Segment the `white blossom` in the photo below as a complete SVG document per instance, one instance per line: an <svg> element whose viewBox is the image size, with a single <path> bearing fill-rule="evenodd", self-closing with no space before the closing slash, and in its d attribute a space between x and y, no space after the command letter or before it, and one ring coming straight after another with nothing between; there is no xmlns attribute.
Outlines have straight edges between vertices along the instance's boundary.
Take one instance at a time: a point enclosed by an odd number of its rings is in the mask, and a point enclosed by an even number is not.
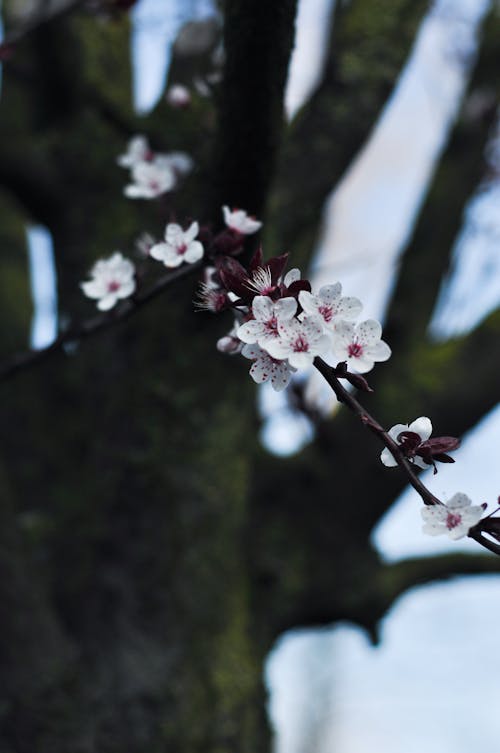
<svg viewBox="0 0 500 753"><path fill-rule="evenodd" d="M421 511L422 517L424 521L423 532L432 536L447 534L451 539L456 540L467 535L471 527L475 525L481 518L483 511L483 506L472 506L470 498L463 493L457 492L446 505L426 505Z"/></svg>
<svg viewBox="0 0 500 753"><path fill-rule="evenodd" d="M241 352L243 356L254 361L249 372L255 382L260 384L269 381L274 390L278 392L286 388L290 381L291 377L295 370L287 360L274 359L271 355L256 344L245 344Z"/></svg>
<svg viewBox="0 0 500 753"><path fill-rule="evenodd" d="M265 348L268 341L279 337L278 328L278 322L290 319L295 315L297 308L297 301L291 297L284 298L274 302L269 298L265 296L255 296L252 303L252 312L254 318L246 322L239 327L237 334L240 340L248 344L257 343Z"/></svg>
<svg viewBox="0 0 500 753"><path fill-rule="evenodd" d="M188 229L184 231L181 226L175 223L170 223L166 226L165 235L165 241L152 246L149 253L151 257L159 261L163 262L165 266L171 268L179 266L183 262L194 263L202 258L204 252L202 244L198 241L194 240L198 234L199 230L199 226L197 222L193 222Z"/></svg>
<svg viewBox="0 0 500 753"><path fill-rule="evenodd" d="M229 333L218 340L216 346L218 351L232 355L237 354L242 352L243 342L238 338L237 333L240 323L237 319L235 321L232 328Z"/></svg>
<svg viewBox="0 0 500 753"><path fill-rule="evenodd" d="M432 430L432 424L429 418L425 417L420 417L409 424L397 424L392 427L388 433L391 438L397 442L400 434L407 431L418 434L422 442L427 440L431 436ZM385 448L381 454L381 462L388 467L393 467L397 466L397 462L389 449ZM430 467L420 456L416 455L412 458L408 459L419 467L425 469Z"/></svg>
<svg viewBox="0 0 500 753"><path fill-rule="evenodd" d="M152 151L145 136L141 135L136 135L127 143L127 150L123 155L118 156L117 161L118 165L125 168L131 168L136 164L140 162L144 162L152 159L153 155Z"/></svg>
<svg viewBox="0 0 500 753"><path fill-rule="evenodd" d="M181 84L173 84L168 89L166 95L166 100L168 104L175 108L183 108L188 106L191 102L191 95L188 88Z"/></svg>
<svg viewBox="0 0 500 753"><path fill-rule="evenodd" d="M136 286L135 279L135 267L133 263L119 252L115 252L111 257L97 261L92 268L90 273L92 280L81 283L81 288L86 296L93 299L97 299L97 306L99 310L106 311L112 308L118 301L131 295L134 291Z"/></svg>
<svg viewBox="0 0 500 753"><path fill-rule="evenodd" d="M133 165L131 176L133 182L125 187L124 192L127 197L132 198L143 198L148 199L155 198L168 191L172 190L176 184L176 176L173 168L163 157L159 157L152 160L139 162Z"/></svg>
<svg viewBox="0 0 500 753"><path fill-rule="evenodd" d="M321 321L315 317L305 317L302 322L294 318L278 320L278 329L279 337L266 341L265 348L274 359L288 359L291 366L298 369L310 366L317 355L324 354L331 344L329 336L324 333Z"/></svg>
<svg viewBox="0 0 500 753"><path fill-rule="evenodd" d="M228 206L223 206L222 208L225 223L229 228L242 235L252 234L258 231L261 227L262 223L246 213L243 209L236 209L230 210Z"/></svg>
<svg viewBox="0 0 500 753"><path fill-rule="evenodd" d="M362 307L361 301L354 297L341 297L342 287L340 283L323 286L316 295L304 290L299 292L299 301L306 315L320 316L327 328L333 328L338 318L347 319L354 319L361 313Z"/></svg>
<svg viewBox="0 0 500 753"><path fill-rule="evenodd" d="M382 331L380 323L375 320L367 320L356 326L352 323L340 319L335 324L333 336L332 349L335 356L339 361L347 361L348 367L353 368L360 373L365 373L371 370L376 362L387 361L391 354L391 350L387 344L380 339Z"/></svg>

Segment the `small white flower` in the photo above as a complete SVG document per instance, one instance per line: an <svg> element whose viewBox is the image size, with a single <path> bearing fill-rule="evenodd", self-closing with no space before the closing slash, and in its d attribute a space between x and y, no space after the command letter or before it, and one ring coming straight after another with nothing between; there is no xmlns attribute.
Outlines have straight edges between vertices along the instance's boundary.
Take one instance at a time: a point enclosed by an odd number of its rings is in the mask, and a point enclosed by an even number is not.
<svg viewBox="0 0 500 753"><path fill-rule="evenodd" d="M295 299L291 297L280 299L274 303L270 298L264 296L255 296L252 303L252 311L254 319L246 322L239 327L237 335L243 342L251 344L255 342L265 348L268 341L279 337L278 328L278 322L290 319L295 315L297 308L297 303Z"/></svg>
<svg viewBox="0 0 500 753"><path fill-rule="evenodd" d="M237 335L237 331L240 324L239 320L235 320L232 328L228 334L218 340L216 346L218 351L232 355L237 354L242 352L243 344Z"/></svg>
<svg viewBox="0 0 500 753"><path fill-rule="evenodd" d="M198 241L194 240L198 234L199 227L197 222L193 222L185 232L180 225L173 223L167 224L165 232L165 241L154 245L150 250L150 256L155 259L164 263L165 266L170 268L177 267L184 261L190 264L194 263L203 257L204 250L202 244Z"/></svg>
<svg viewBox="0 0 500 753"><path fill-rule="evenodd" d="M112 308L118 300L128 297L134 292L136 285L134 277L135 273L135 265L119 252L115 252L111 257L97 261L92 268L90 273L92 280L81 283L81 288L87 297L98 300L97 306L99 310L106 311Z"/></svg>
<svg viewBox="0 0 500 753"><path fill-rule="evenodd" d="M234 209L231 211L227 205L222 207L225 224L234 231L242 235L252 234L258 231L263 223L250 216L243 210L239 209Z"/></svg>
<svg viewBox="0 0 500 753"><path fill-rule="evenodd" d="M287 358L291 366L297 369L310 366L317 355L324 354L331 344L329 336L324 333L321 321L314 317L306 317L302 322L294 318L281 320L278 321L278 329L279 337L266 341L265 348L273 358L281 360Z"/></svg>
<svg viewBox="0 0 500 753"><path fill-rule="evenodd" d="M126 152L118 157L117 160L118 165L125 168L131 168L137 163L151 160L153 157L153 153L145 136L141 135L136 135L128 143Z"/></svg>
<svg viewBox="0 0 500 753"><path fill-rule="evenodd" d="M430 419L426 417L419 417L411 423L407 425L401 424L394 425L388 433L397 443L399 435L403 432L409 431L419 435L422 442L427 440L431 436L432 430L432 425ZM386 448L381 453L381 462L388 467L394 467L398 465L390 450ZM432 467L416 454L413 458L408 459L419 467L425 469Z"/></svg>
<svg viewBox="0 0 500 753"><path fill-rule="evenodd" d="M287 360L274 359L271 355L256 344L245 344L241 352L243 356L254 361L249 372L255 382L260 384L269 381L274 390L278 392L286 388L290 381L291 377L295 370Z"/></svg>
<svg viewBox="0 0 500 753"><path fill-rule="evenodd" d="M125 187L124 192L127 197L132 198L143 198L148 199L155 198L174 188L176 184L176 178L174 170L168 162L161 156L150 161L139 162L133 165L131 177L133 182Z"/></svg>
<svg viewBox="0 0 500 753"><path fill-rule="evenodd" d="M347 319L354 319L361 313L362 307L361 301L354 297L341 297L342 287L340 283L333 284L321 287L318 294L314 295L307 291L300 291L299 296L299 301L306 315L315 315L321 317L326 327L332 329L335 323L338 318Z"/></svg>
<svg viewBox="0 0 500 753"><path fill-rule="evenodd" d="M360 373L365 373L371 370L376 362L387 361L391 354L391 350L387 344L380 339L382 331L380 323L375 320L367 320L356 326L344 320L340 320L335 323L332 349L335 356L340 361L347 361L348 367L353 368Z"/></svg>
<svg viewBox="0 0 500 753"><path fill-rule="evenodd" d="M189 89L183 85L179 84L173 84L168 88L166 95L166 100L168 104L175 108L184 108L190 105L191 99L191 95Z"/></svg>
<svg viewBox="0 0 500 753"><path fill-rule="evenodd" d="M471 499L466 495L459 492L454 495L446 505L427 505L421 511L422 517L425 523L423 527L423 532L432 536L447 534L451 539L456 540L467 535L471 527L475 525L480 519L483 513L483 506L471 506Z"/></svg>

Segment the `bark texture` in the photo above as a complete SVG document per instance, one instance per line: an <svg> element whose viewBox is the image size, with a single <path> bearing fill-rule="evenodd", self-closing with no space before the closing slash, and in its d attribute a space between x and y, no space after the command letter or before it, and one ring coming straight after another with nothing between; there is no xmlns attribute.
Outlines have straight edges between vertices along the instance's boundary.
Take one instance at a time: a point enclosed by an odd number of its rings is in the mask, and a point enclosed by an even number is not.
<svg viewBox="0 0 500 753"><path fill-rule="evenodd" d="M350 619L375 633L378 620L403 590L434 578L496 570L496 560L479 556L403 562L394 569L380 563L369 543L370 531L405 482L377 465L377 443L347 415L320 426L316 443L290 462L269 457L258 447L254 389L242 360L220 356L213 345L232 323L192 311L196 277L179 283L116 329L84 342L3 384L0 553L3 573L0 584L0 750L11 753L264 753L269 747L261 663L276 637L287 627ZM267 256L295 238L303 261L309 253L321 202L361 144L392 87L427 3L390 0L375 18L371 3L353 0L340 11L324 81L311 103L283 137L283 87L292 43L295 2L228 1L225 7L226 77L215 102L196 96L190 109L173 111L163 101L146 120L136 121L129 104L128 23L122 16L108 24L80 14L56 19L23 41L5 72L0 129L1 290L4 321L0 341L6 356L26 341L31 311L25 250L25 222L48 225L55 239L61 318L90 316L92 305L77 287L94 261L118 248L131 255L135 238L144 229L159 237L172 214L220 224L220 202L263 210L272 180ZM500 326L495 316L467 340L438 347L422 343L422 323L415 323L415 338L382 379L370 406L388 421L404 404L432 410L461 432L475 422L496 397L493 365L482 365L487 392L453 420L453 410L466 392L467 361ZM120 196L127 175L114 162L132 132L147 132L154 148L191 152L198 168L168 204L133 203ZM477 164L487 129L456 131L476 163L459 162L446 190L432 189L432 208L424 210L421 229L432 210L450 213L449 231L439 243L440 270L444 267L461 206L480 173ZM427 252L426 233L419 229L407 260L410 265ZM456 142L435 181L448 180ZM451 362L458 373L444 391L440 380ZM177 59L176 74L196 69L196 61ZM435 290L439 271L426 264ZM394 340L402 324L404 312L395 317ZM498 27L490 24L490 40L498 40ZM282 135L281 163L273 172Z"/></svg>

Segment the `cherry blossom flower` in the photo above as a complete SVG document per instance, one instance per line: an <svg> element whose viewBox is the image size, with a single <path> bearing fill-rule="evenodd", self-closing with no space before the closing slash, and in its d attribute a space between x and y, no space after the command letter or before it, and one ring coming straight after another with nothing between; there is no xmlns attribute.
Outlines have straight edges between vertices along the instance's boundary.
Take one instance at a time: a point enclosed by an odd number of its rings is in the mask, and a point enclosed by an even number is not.
<svg viewBox="0 0 500 753"><path fill-rule="evenodd" d="M396 424L388 432L389 436L397 442L399 442L399 436L405 432L410 432L419 436L421 441L425 441L431 436L432 430L432 424L429 418L425 417L420 417L409 424ZM380 455L382 463L388 467L393 467L397 466L397 462L389 449L385 448ZM415 455L414 457L408 459L419 467L425 469L430 467L421 457Z"/></svg>
<svg viewBox="0 0 500 753"><path fill-rule="evenodd" d="M422 517L424 521L423 532L432 536L447 534L451 539L456 540L467 535L471 527L477 524L484 510L483 506L472 506L470 498L463 493L457 492L446 505L427 505L421 511Z"/></svg>
<svg viewBox="0 0 500 753"><path fill-rule="evenodd" d="M128 198L141 198L148 199L155 198L168 191L172 190L176 184L176 175L171 165L162 157L156 158L151 161L144 161L136 163L132 166L132 173L131 175L133 182L125 187L124 192Z"/></svg>
<svg viewBox="0 0 500 753"><path fill-rule="evenodd" d="M228 334L218 340L216 346L218 351L232 355L241 353L244 346L243 342L237 337L237 331L240 325L240 321L236 320L235 321L232 328Z"/></svg>
<svg viewBox="0 0 500 753"><path fill-rule="evenodd" d="M432 425L430 419L426 417L420 417L408 425L398 424L390 429L389 434L398 444L404 456L411 462L421 468L434 467L434 473L437 473L436 462L453 463L454 459L445 453L457 449L460 445L460 441L457 437L444 436L431 439ZM386 448L381 455L381 460L384 465L392 467L397 464L391 452Z"/></svg>
<svg viewBox="0 0 500 753"><path fill-rule="evenodd" d="M150 256L155 259L164 263L165 266L170 268L177 267L184 261L190 264L195 263L203 257L204 250L202 244L198 241L194 240L198 234L199 230L199 226L197 222L193 222L185 232L180 225L174 223L170 223L166 226L165 235L165 241L154 245L150 250Z"/></svg>
<svg viewBox="0 0 500 753"><path fill-rule="evenodd" d="M188 107L191 102L191 95L188 88L181 84L173 84L168 88L166 95L166 100L171 107L178 108L183 108Z"/></svg>
<svg viewBox="0 0 500 753"><path fill-rule="evenodd" d="M145 136L141 135L135 135L128 143L126 152L118 157L117 160L118 165L125 168L132 168L136 163L150 161L154 156L152 151Z"/></svg>
<svg viewBox="0 0 500 753"><path fill-rule="evenodd" d="M305 317L302 322L294 318L278 320L278 329L279 337L265 342L265 348L273 358L281 360L286 358L292 367L297 369L310 366L317 355L324 354L331 344L330 337L324 333L321 321L315 317Z"/></svg>
<svg viewBox="0 0 500 753"><path fill-rule="evenodd" d="M284 298L280 299L274 303L271 299L265 296L255 296L252 303L252 312L254 318L246 322L239 327L237 334L241 341L249 344L257 343L263 347L266 347L268 341L279 337L278 328L278 322L291 319L295 315L297 308L297 301L293 298Z"/></svg>
<svg viewBox="0 0 500 753"><path fill-rule="evenodd" d="M246 213L243 209L234 209L231 211L227 205L222 207L225 224L235 232L241 235L253 234L261 228L262 223Z"/></svg>
<svg viewBox="0 0 500 753"><path fill-rule="evenodd" d="M306 315L320 316L323 321L325 326L330 329L334 327L335 322L338 318L347 319L354 319L361 313L362 307L361 301L354 297L341 297L342 287L340 283L323 286L316 295L304 290L299 293L299 301Z"/></svg>
<svg viewBox="0 0 500 753"><path fill-rule="evenodd" d="M92 268L90 273L92 280L81 283L81 288L86 296L93 299L97 299L97 306L99 310L106 311L110 309L121 299L128 297L134 292L136 285L134 277L135 273L135 267L133 263L119 252L115 252L111 257L97 261Z"/></svg>
<svg viewBox="0 0 500 753"><path fill-rule="evenodd" d="M243 356L254 361L249 372L255 382L260 384L269 381L274 390L278 392L284 390L290 382L291 377L295 370L287 360L275 359L271 355L256 344L245 344L241 352Z"/></svg>
<svg viewBox="0 0 500 753"><path fill-rule="evenodd" d="M340 320L335 323L332 347L335 357L342 361L347 361L349 368L353 368L360 373L365 373L371 370L376 362L387 361L391 354L391 350L387 344L380 339L382 331L380 323L375 320L367 320L356 326L349 322Z"/></svg>

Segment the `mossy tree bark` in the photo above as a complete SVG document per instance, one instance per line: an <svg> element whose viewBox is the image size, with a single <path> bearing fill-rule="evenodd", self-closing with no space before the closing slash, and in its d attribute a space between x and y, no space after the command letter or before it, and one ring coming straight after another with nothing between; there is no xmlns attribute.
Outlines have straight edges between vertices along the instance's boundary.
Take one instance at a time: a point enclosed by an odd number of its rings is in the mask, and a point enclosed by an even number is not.
<svg viewBox="0 0 500 753"><path fill-rule="evenodd" d="M269 749L261 675L263 659L279 632L288 626L327 622L346 617L374 631L379 618L403 589L432 578L496 568L496 561L481 556L402 563L395 571L381 565L368 543L375 506L379 518L403 483L375 466L373 441L346 416L320 428L317 443L292 462L270 459L257 445L253 386L241 362L217 355L213 345L229 324L192 311L195 279L187 279L120 326L2 385L3 462L1 468L2 518L0 552L4 575L0 580L1 634L0 747L18 753L160 753L253 753ZM264 206L282 129L282 96L292 37L295 1L266 3L266 14L253 16L254 2L227 2L227 72L217 118L211 102L197 97L188 111L172 111L162 102L148 119L137 123L130 111L126 20L101 25L86 16L60 19L25 41L6 70L2 104L0 163L3 309L2 348L7 354L26 338L30 308L25 258L24 224L27 219L48 225L55 239L61 313L73 317L87 317L92 305L81 297L78 284L94 260L118 248L132 254L134 238L145 228L159 236L170 213L218 222L213 204L233 200L257 211ZM370 73L370 101L362 97L363 125L336 154L338 165L347 163L385 99L412 40L425 4L411 3L411 12L384 25L372 24L371 4L354 1L346 8L344 56L360 33L367 52L337 70L358 71L355 77L341 75L342 106L331 111L331 133L342 133L359 115L359 82ZM172 206L130 202L120 196L125 176L113 163L129 134L146 130L156 148L190 151L200 168L173 197ZM380 384L382 418L392 415L407 395ZM300 160L292 176L279 170L274 185L275 198L303 179ZM373 71L370 54L381 46L392 51L386 63ZM298 148L299 121L286 140L283 153ZM315 202L338 176L338 169L324 175ZM311 120L329 88L311 104ZM467 416L471 423L485 407L478 405ZM287 236L298 218L290 210Z"/></svg>

